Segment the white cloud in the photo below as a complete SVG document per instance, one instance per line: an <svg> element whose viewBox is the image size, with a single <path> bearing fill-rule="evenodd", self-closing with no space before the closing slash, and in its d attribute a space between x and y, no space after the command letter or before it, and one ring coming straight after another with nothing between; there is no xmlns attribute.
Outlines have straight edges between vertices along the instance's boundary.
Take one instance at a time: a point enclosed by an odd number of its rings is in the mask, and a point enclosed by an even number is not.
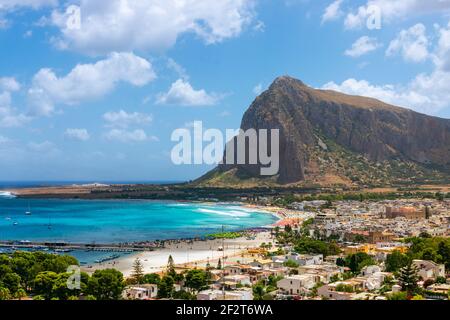
<svg viewBox="0 0 450 320"><path fill-rule="evenodd" d="M53 7L58 6L58 0L0 0L0 30L3 29L8 28L11 23L10 19L4 17L8 15L8 14L16 10L24 8L28 8L36 10L46 6Z"/></svg>
<svg viewBox="0 0 450 320"><path fill-rule="evenodd" d="M9 77L0 77L0 90L9 91L9 92L16 91L20 90L21 86L16 80L15 78Z"/></svg>
<svg viewBox="0 0 450 320"><path fill-rule="evenodd" d="M215 105L220 99L219 95L213 94L208 94L204 89L196 90L192 87L190 83L182 79L178 79L177 81L172 84L168 92L160 94L157 99L157 104L179 105L182 106L208 106Z"/></svg>
<svg viewBox="0 0 450 320"><path fill-rule="evenodd" d="M226 39L238 36L249 23L253 22L254 12L254 0L223 0L219 1L203 0L131 0L127 1L119 0L80 0L81 13L81 28L68 28L66 24L66 13L55 10L51 16L52 23L60 28L61 33L56 42L63 48L68 48L90 54L102 54L114 51L152 50L163 50L172 47L182 34L193 33L209 44L220 42Z"/></svg>
<svg viewBox="0 0 450 320"><path fill-rule="evenodd" d="M426 60L429 56L428 48L429 44L428 39L426 35L426 27L422 24L416 24L416 25L406 30L402 30L394 40L392 40L386 52L387 57L392 55L401 54L403 58L407 61L412 62L422 62Z"/></svg>
<svg viewBox="0 0 450 320"><path fill-rule="evenodd" d="M174 60L170 58L169 58L167 63L167 67L175 72L178 76L180 78L184 80L188 80L189 78L189 77L186 70Z"/></svg>
<svg viewBox="0 0 450 320"><path fill-rule="evenodd" d="M369 0L364 6L360 6L355 12L348 13L345 20L345 26L350 29L359 28L366 25L367 20L371 14L370 7L376 7L380 9L383 23L388 23L398 18L403 18L415 15L434 13L439 13L450 12L450 0L426 0L428 1L421 0Z"/></svg>
<svg viewBox="0 0 450 320"><path fill-rule="evenodd" d="M0 77L0 127L6 127L8 128L21 126L30 120L30 118L24 114L17 111L12 105L12 92L19 91L22 86L17 82L15 78L9 77Z"/></svg>
<svg viewBox="0 0 450 320"><path fill-rule="evenodd" d="M263 85L260 83L253 88L253 93L256 95L260 95L263 91Z"/></svg>
<svg viewBox="0 0 450 320"><path fill-rule="evenodd" d="M343 0L336 0L327 7L322 17L322 23L338 19L341 15L342 17L343 12L341 9L341 7Z"/></svg>
<svg viewBox="0 0 450 320"><path fill-rule="evenodd" d="M68 128L65 132L65 136L70 139L78 140L82 141L86 141L90 139L90 136L87 130L88 129L76 129Z"/></svg>
<svg viewBox="0 0 450 320"><path fill-rule="evenodd" d="M60 151L55 145L55 144L49 141L45 141L41 143L32 142L28 143L28 149L33 152L38 153L43 156L52 156L56 155L60 153Z"/></svg>
<svg viewBox="0 0 450 320"><path fill-rule="evenodd" d="M363 36L354 42L351 48L345 51L345 55L352 57L359 57L375 50L379 48L382 45L376 40L378 39L370 37L366 36Z"/></svg>
<svg viewBox="0 0 450 320"><path fill-rule="evenodd" d="M108 123L107 126L116 127L126 128L131 125L139 125L151 123L154 118L150 115L136 112L132 113L128 113L123 110L116 112L108 112L103 115L103 119Z"/></svg>
<svg viewBox="0 0 450 320"><path fill-rule="evenodd" d="M56 104L75 105L83 101L97 99L111 92L119 82L125 82L135 86L144 86L156 78L151 63L146 60L131 53L112 53L106 59L98 61L94 64L81 64L72 69L66 76L59 77L50 69L42 69L34 76L32 86L29 90L29 99L33 107L33 113L40 115L49 115L53 113Z"/></svg>
<svg viewBox="0 0 450 320"><path fill-rule="evenodd" d="M29 7L33 9L38 9L45 6L55 6L58 4L58 0L0 0L0 11L8 11L23 7Z"/></svg>
<svg viewBox="0 0 450 320"><path fill-rule="evenodd" d="M324 85L323 89L339 91L347 94L363 96L375 98L387 103L412 109L419 112L430 114L435 114L449 105L450 97L450 74L440 71L436 71L428 75L424 74L419 75L406 86L396 85L376 85L364 80L359 81L352 78L344 81L340 84L331 82Z"/></svg>
<svg viewBox="0 0 450 320"><path fill-rule="evenodd" d="M345 92L343 93L372 97L384 101L391 104L406 107L421 112L434 115L443 109L450 106L450 21L446 28L438 28L438 34L439 38L435 50L428 54L433 58L434 68L431 72L419 74L405 85L376 85L364 80L356 80L352 78L344 81L340 85L333 82L325 84L322 88Z"/></svg>
<svg viewBox="0 0 450 320"><path fill-rule="evenodd" d="M438 46L434 55L433 59L438 69L442 70L446 72L450 72L450 21L446 28L439 28L439 37Z"/></svg>
<svg viewBox="0 0 450 320"><path fill-rule="evenodd" d="M141 129L137 129L132 131L130 131L119 129L113 129L111 130L105 134L105 138L112 141L118 141L123 143L134 142L156 141L160 141L159 140L156 136L148 136L145 132L145 131Z"/></svg>

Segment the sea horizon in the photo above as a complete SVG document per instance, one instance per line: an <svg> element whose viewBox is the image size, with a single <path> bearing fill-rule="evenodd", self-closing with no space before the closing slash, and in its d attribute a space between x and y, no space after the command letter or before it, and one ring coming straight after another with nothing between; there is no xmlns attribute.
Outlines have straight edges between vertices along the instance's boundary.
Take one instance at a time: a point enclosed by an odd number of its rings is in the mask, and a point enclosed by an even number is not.
<svg viewBox="0 0 450 320"><path fill-rule="evenodd" d="M118 185L162 185L179 184L187 182L183 180L97 180L93 179L91 180L46 180L22 180L0 181L0 190L13 189L31 188L44 187L55 187L62 186L81 185L97 184Z"/></svg>

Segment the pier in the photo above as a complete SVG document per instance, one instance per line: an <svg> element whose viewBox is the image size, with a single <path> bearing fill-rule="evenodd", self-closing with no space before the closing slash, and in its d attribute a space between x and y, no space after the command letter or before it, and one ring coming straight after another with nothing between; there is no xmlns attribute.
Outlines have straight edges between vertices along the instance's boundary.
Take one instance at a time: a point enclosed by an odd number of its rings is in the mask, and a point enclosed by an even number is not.
<svg viewBox="0 0 450 320"><path fill-rule="evenodd" d="M90 244L58 242L40 242L18 241L0 241L0 248L15 249L19 250L28 249L39 251L40 250L50 250L54 251L67 252L75 250L82 250L102 252L106 252L127 253L143 251L152 251L159 246L144 244Z"/></svg>

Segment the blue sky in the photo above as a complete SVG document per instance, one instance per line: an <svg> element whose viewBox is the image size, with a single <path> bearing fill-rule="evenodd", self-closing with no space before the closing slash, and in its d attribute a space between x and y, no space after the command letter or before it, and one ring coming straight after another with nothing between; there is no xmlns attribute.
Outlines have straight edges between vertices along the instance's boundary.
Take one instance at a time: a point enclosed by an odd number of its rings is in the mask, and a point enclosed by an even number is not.
<svg viewBox="0 0 450 320"><path fill-rule="evenodd" d="M169 157L175 143L170 141L172 130L189 126L195 120L202 120L205 127L222 129L238 128L243 114L258 93L267 88L276 77L287 74L300 79L313 87L332 89L352 94L366 95L432 115L450 119L450 0L363 0L359 1L341 0L225 0L219 1L195 0L84 0L80 1L36 0L0 0L0 176L0 180L68 180L119 181L184 180L196 178L212 167L205 166L174 166ZM377 22L381 24L374 29L367 27L367 21ZM80 25L76 23L78 9L80 14Z"/></svg>

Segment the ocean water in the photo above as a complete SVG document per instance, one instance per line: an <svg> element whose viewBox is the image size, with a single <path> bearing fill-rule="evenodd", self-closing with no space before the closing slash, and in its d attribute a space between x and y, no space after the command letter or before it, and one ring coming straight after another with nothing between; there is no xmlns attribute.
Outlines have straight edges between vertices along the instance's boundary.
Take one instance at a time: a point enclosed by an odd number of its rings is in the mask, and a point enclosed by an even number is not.
<svg viewBox="0 0 450 320"><path fill-rule="evenodd" d="M274 223L276 218L269 214L237 205L223 204L211 204L143 201L115 200L60 200L36 199L30 200L15 198L4 192L0 192L0 240L61 241L76 243L116 243L161 240L200 237L220 231L223 225L226 231L265 226ZM26 211L31 211L31 215L26 215Z"/></svg>

